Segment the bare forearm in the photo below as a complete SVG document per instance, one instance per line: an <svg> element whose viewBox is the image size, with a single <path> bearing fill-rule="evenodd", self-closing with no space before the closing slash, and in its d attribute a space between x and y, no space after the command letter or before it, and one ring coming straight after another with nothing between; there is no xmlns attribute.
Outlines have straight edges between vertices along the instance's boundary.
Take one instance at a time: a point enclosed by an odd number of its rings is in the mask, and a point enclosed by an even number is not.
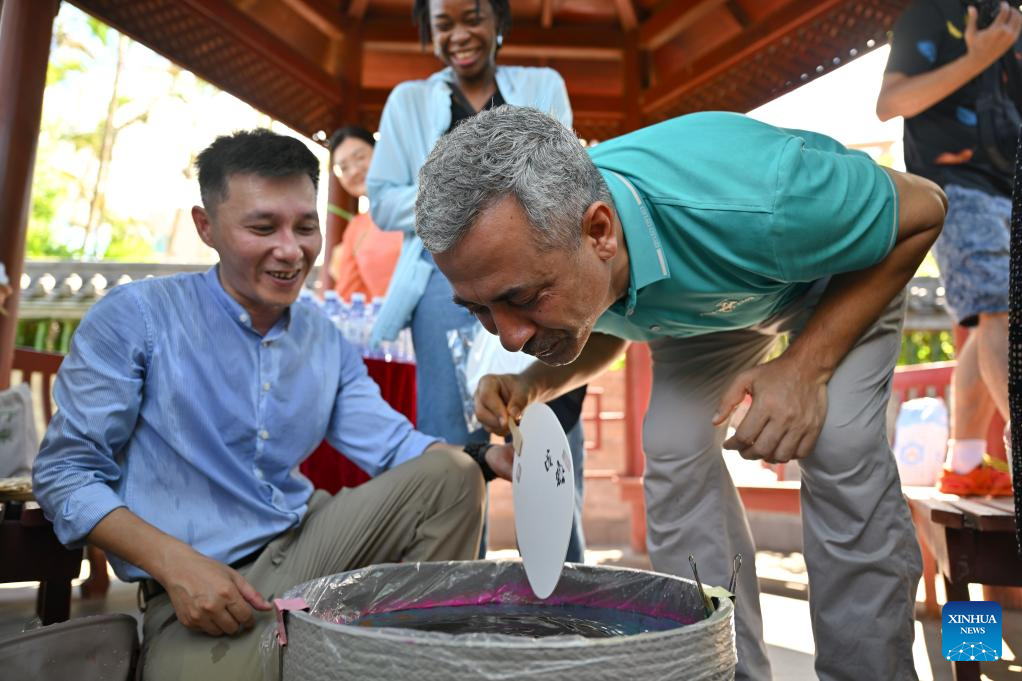
<svg viewBox="0 0 1022 681"><path fill-rule="evenodd" d="M186 552L193 552L190 546L156 528L127 509L122 507L114 510L102 519L88 536L89 542L144 570L162 584L164 567L171 562L171 555Z"/></svg>
<svg viewBox="0 0 1022 681"><path fill-rule="evenodd" d="M936 232L916 235L897 245L886 260L870 269L838 275L832 278L814 314L802 334L788 350L789 359L826 381L870 324L879 317L889 302L909 281L936 237Z"/></svg>
<svg viewBox="0 0 1022 681"><path fill-rule="evenodd" d="M890 301L909 281L940 232L947 206L947 200L940 188L929 180L906 173L885 169L890 176L898 196L898 234L895 246L884 260L870 268L833 276L817 308L802 334L792 345L786 354L797 366L826 381L868 326L879 316Z"/></svg>
<svg viewBox="0 0 1022 681"><path fill-rule="evenodd" d="M902 73L892 72L885 74L877 104L877 115L882 121L900 115L907 118L919 114L958 90L985 70L1004 54L1014 48L1022 27L1022 13L1003 2L1001 8L993 22L984 29L979 29L977 22L978 13L975 7L968 7L965 30L962 37L966 47L966 53L957 59L929 72L911 76Z"/></svg>
<svg viewBox="0 0 1022 681"><path fill-rule="evenodd" d="M538 390L534 398L539 401L547 402L588 383L602 372L627 349L629 342L619 338L599 333L592 333L580 356L570 364L553 367L538 361L534 362L522 374Z"/></svg>
<svg viewBox="0 0 1022 681"><path fill-rule="evenodd" d="M124 507L115 510L102 519L88 536L88 540L103 549L144 570L164 587L179 621L187 628L214 636L234 634L242 629L252 628L254 622L252 608L265 611L272 607L246 579L231 567L201 554L188 545L159 530Z"/></svg>
<svg viewBox="0 0 1022 681"><path fill-rule="evenodd" d="M981 73L990 64L965 55L930 72L912 76L901 74L887 74L878 98L876 112L881 121L885 121L898 116L909 118L927 110L959 89Z"/></svg>

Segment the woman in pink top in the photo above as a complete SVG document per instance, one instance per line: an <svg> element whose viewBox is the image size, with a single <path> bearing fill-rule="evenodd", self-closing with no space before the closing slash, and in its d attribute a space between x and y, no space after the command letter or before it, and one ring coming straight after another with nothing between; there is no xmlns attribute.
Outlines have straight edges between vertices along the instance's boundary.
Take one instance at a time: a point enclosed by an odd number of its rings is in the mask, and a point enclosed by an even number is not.
<svg viewBox="0 0 1022 681"><path fill-rule="evenodd" d="M399 232L383 232L374 223L368 213L361 213L351 219L344 233L341 243L334 248L330 260L330 273L335 282L335 289L340 297L349 301L353 293L360 292L366 295L367 300L385 295L401 250L403 235ZM375 140L368 131L360 127L348 126L333 132L328 145L331 153L332 169L345 191L352 196L359 197L366 195L366 177L372 158Z"/></svg>

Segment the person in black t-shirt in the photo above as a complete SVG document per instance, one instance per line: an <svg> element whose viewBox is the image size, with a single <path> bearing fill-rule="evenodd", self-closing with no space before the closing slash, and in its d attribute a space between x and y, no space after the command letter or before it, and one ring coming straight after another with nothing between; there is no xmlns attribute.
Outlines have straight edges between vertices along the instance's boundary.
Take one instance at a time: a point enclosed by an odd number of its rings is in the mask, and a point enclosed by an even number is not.
<svg viewBox="0 0 1022 681"><path fill-rule="evenodd" d="M914 0L894 26L890 55L877 104L879 119L905 116L904 144L907 169L941 184L950 202L944 228L934 248L944 284L948 309L958 324L975 327L960 351L953 381L954 393L948 459L940 481L941 491L960 494L1012 494L1008 474L984 462L986 431L996 409L1008 419L1007 363L1009 246L1012 178L1022 96L1020 60L1022 56L1022 14L1005 2L982 17L973 0Z"/></svg>

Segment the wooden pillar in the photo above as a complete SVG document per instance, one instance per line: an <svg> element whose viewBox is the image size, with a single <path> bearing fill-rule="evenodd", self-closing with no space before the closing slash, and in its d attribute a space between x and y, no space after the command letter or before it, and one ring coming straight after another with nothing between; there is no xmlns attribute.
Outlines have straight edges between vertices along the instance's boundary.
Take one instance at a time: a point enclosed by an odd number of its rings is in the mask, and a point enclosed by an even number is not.
<svg viewBox="0 0 1022 681"><path fill-rule="evenodd" d="M0 258L4 263L14 292L5 303L5 316L0 316L0 390L9 387L17 320L20 281L23 270L26 235L30 206L31 187L39 132L53 24L59 7L59 0L3 0L0 16L0 157Z"/></svg>
<svg viewBox="0 0 1022 681"><path fill-rule="evenodd" d="M328 211L326 218L326 225L324 235L323 262L317 284L317 293L321 298L325 291L335 288L335 281L329 270L333 250L340 242L347 224L347 220L340 216ZM328 204L351 212L351 199L343 190L332 170L332 159L328 171Z"/></svg>
<svg viewBox="0 0 1022 681"><path fill-rule="evenodd" d="M639 476L643 474L645 461L642 437L642 427L649 401L652 382L652 369L650 352L646 343L632 343L627 350L625 366L625 407L626 453L625 476Z"/></svg>
<svg viewBox="0 0 1022 681"><path fill-rule="evenodd" d="M648 406L652 381L651 355L646 343L633 343L627 350L625 368L625 452L624 475L620 483L621 498L630 506L630 547L637 553L646 553L646 525L644 496L641 481L645 465L642 431L643 422ZM624 36L624 48L622 61L624 114L618 134L626 134L642 127L641 89L648 84L645 77L647 70L639 39L639 26L631 0L617 0L618 13Z"/></svg>
<svg viewBox="0 0 1022 681"><path fill-rule="evenodd" d="M639 34L637 28L626 32L624 41L623 72L624 83L623 96L625 109L621 135L642 128L641 98L641 90L643 82L644 63L639 48Z"/></svg>
<svg viewBox="0 0 1022 681"><path fill-rule="evenodd" d="M625 370L625 411L626 451L625 476L636 477L643 475L645 462L642 435L642 427L649 400L652 380L651 356L647 344L633 343L627 351ZM623 97L625 109L620 133L624 134L639 129L642 125L641 100L645 69L643 56L640 50L638 26L629 0L617 3L622 25L625 34L623 60ZM645 523L638 523L634 517L632 527L633 531L632 544L634 549L643 550L645 545ZM633 506L633 513L639 512L639 506Z"/></svg>
<svg viewBox="0 0 1022 681"><path fill-rule="evenodd" d="M344 125L357 125L361 123L359 105L361 90L362 48L362 31L360 22L348 27L342 39L333 41L331 48L335 71L343 74L341 87L344 91L344 104L340 116ZM335 281L328 270L333 249L341 242L348 221L338 215L327 213L324 243L324 259L318 284L320 294L334 287ZM346 193L333 173L331 160L329 173L328 200L330 204L352 213L357 212L357 197L352 197ZM329 136L334 131L326 131Z"/></svg>

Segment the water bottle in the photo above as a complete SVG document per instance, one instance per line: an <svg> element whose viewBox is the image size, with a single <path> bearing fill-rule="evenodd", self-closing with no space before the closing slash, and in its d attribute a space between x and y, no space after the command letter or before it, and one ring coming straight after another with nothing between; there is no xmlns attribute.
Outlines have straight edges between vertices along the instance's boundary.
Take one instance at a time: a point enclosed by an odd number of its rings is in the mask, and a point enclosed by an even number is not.
<svg viewBox="0 0 1022 681"><path fill-rule="evenodd" d="M351 336L350 340L358 352L365 355L366 345L366 340L365 327L367 314L366 310L365 295L361 293L353 293L351 297L350 325L351 331Z"/></svg>
<svg viewBox="0 0 1022 681"><path fill-rule="evenodd" d="M303 286L300 291L297 302L305 304L312 305L318 309L321 308L321 303L311 290L308 288Z"/></svg>
<svg viewBox="0 0 1022 681"><path fill-rule="evenodd" d="M929 486L935 483L945 460L948 435L948 411L942 399L926 397L909 400L903 403L897 418L893 450L902 484L911 485Z"/></svg>
<svg viewBox="0 0 1022 681"><path fill-rule="evenodd" d="M366 332L365 337L368 350L368 356L375 359L381 359L386 361L390 361L391 350L389 341L382 341L373 347L372 342L372 332L384 303L384 298L376 295L373 299L369 309L369 314L366 325Z"/></svg>
<svg viewBox="0 0 1022 681"><path fill-rule="evenodd" d="M336 325L340 316L341 304L340 298L336 291L332 290L327 290L324 295L324 299L322 309L323 312L330 321Z"/></svg>
<svg viewBox="0 0 1022 681"><path fill-rule="evenodd" d="M339 314L336 325L343 337L350 342L351 334L351 305L342 298L340 301Z"/></svg>
<svg viewBox="0 0 1022 681"><path fill-rule="evenodd" d="M415 355L411 329L405 328L399 332L398 341L398 351L399 361L411 363L415 363Z"/></svg>

